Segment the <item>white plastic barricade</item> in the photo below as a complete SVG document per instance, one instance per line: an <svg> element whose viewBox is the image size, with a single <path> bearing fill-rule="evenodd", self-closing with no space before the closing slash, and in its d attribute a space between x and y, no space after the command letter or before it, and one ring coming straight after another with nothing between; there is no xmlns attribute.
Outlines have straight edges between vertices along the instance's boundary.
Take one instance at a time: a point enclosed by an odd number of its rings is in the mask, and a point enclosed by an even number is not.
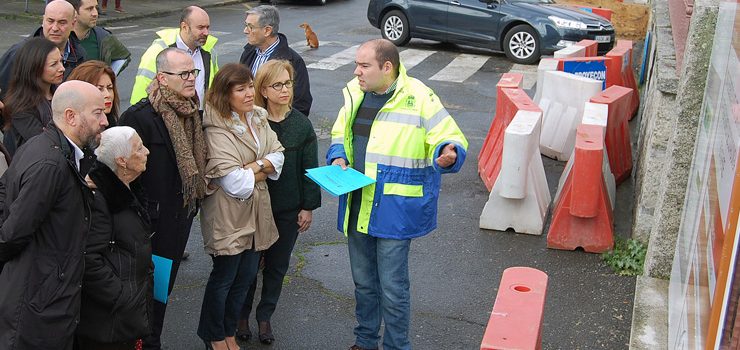
<svg viewBox="0 0 740 350"><path fill-rule="evenodd" d="M581 123L584 105L593 96L601 91L603 82L597 80L557 71L547 71L543 82L541 99L538 104L543 112L543 119L540 140L540 151L544 156L563 161L567 161L574 149L576 128Z"/></svg>
<svg viewBox="0 0 740 350"><path fill-rule="evenodd" d="M540 235L542 233L544 222L551 199L548 187L543 164L538 149L542 112L521 111L517 113L505 131L501 172L496 180L480 218L480 228L503 231L512 228L515 232Z"/></svg>

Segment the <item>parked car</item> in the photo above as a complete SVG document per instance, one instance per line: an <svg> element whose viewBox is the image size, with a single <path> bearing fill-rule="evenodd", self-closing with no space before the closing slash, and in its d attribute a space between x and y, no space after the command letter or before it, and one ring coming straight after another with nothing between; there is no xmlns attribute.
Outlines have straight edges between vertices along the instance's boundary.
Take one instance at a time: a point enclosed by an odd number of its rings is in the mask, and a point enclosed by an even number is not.
<svg viewBox="0 0 740 350"><path fill-rule="evenodd" d="M606 19L570 6L557 4L552 0L370 0L368 7L367 16L370 23L381 30L382 36L398 46L406 45L412 37L479 47L504 52L509 59L517 63L528 64L537 63L543 54L548 54L584 39L590 39L598 42L598 51L601 56L614 46L615 34L612 24Z"/></svg>

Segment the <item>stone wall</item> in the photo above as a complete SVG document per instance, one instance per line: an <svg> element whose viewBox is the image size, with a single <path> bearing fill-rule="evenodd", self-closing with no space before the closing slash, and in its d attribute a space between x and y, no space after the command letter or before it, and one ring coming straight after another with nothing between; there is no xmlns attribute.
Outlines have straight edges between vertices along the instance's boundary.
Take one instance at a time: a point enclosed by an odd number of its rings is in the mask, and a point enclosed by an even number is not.
<svg viewBox="0 0 740 350"><path fill-rule="evenodd" d="M658 0L653 3L654 15L655 51L649 84L646 88L638 145L635 220L633 226L633 236L644 242L649 242L645 266L645 276L669 279L686 191L696 137L698 119L703 98L716 21L718 0L700 0L695 2L682 67L678 68L679 76L670 73L676 63L666 0Z"/></svg>

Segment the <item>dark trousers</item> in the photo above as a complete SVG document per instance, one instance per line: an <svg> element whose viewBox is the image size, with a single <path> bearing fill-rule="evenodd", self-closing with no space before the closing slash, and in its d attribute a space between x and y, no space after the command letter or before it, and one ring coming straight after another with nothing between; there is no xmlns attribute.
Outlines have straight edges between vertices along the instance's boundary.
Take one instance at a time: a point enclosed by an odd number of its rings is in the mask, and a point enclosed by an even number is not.
<svg viewBox="0 0 740 350"><path fill-rule="evenodd" d="M189 213L187 209L183 208L174 213L163 212L158 220L152 220L152 226L155 230L151 240L152 244L152 253L172 260L172 267L168 289L168 297L174 286L179 267L187 244L195 212ZM155 300L153 303L153 334L144 338L143 349L150 350L157 350L161 349L161 338L166 309L166 304L160 302Z"/></svg>
<svg viewBox="0 0 740 350"><path fill-rule="evenodd" d="M263 252L265 266L262 273L263 279L261 298L256 311L256 319L259 321L269 321L274 312L281 293L284 278L287 272L290 261L290 257L297 239L298 233L298 210L279 213L274 213L274 218L279 234L278 240L269 248ZM255 277L248 293L241 312L241 319L245 320L249 318L256 289L257 283L257 278Z"/></svg>
<svg viewBox="0 0 740 350"><path fill-rule="evenodd" d="M125 341L121 342L109 343L101 343L83 336L77 336L77 349L80 350L135 350L136 340Z"/></svg>
<svg viewBox="0 0 740 350"><path fill-rule="evenodd" d="M257 274L260 253L253 250L248 250L236 255L212 256L213 266L205 291L197 333L200 338L207 342L224 340L228 336L235 336L238 318L244 299L244 295Z"/></svg>

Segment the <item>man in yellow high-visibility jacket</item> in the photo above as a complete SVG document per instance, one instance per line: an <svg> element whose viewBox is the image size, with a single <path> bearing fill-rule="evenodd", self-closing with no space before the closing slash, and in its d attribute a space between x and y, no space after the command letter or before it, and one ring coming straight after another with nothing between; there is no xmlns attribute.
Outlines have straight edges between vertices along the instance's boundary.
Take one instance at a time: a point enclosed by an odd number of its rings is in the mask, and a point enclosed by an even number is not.
<svg viewBox="0 0 740 350"><path fill-rule="evenodd" d="M332 130L332 142L327 154L327 163L355 169L376 180L376 183L341 197L339 204L338 227L348 238L349 256L355 288L357 326L353 329L357 340L350 350L376 349L380 340L379 332L382 320L385 324L383 346L385 350L409 349L410 302L408 256L411 239L425 235L436 228L437 203L442 173L451 173L459 171L466 157L467 140L433 91L418 80L407 76L396 47L384 38L366 42L357 49L355 77L344 89L344 102Z"/></svg>
<svg viewBox="0 0 740 350"><path fill-rule="evenodd" d="M205 94L218 70L218 59L214 47L218 39L209 35L210 19L206 11L196 6L189 6L182 11L180 22L180 27L164 29L157 32L158 37L142 55L130 100L132 106L147 96L147 88L156 75L156 56L167 47L176 47L187 51L193 60L196 69L200 70L195 82L196 92L200 102L200 111L204 105Z"/></svg>

